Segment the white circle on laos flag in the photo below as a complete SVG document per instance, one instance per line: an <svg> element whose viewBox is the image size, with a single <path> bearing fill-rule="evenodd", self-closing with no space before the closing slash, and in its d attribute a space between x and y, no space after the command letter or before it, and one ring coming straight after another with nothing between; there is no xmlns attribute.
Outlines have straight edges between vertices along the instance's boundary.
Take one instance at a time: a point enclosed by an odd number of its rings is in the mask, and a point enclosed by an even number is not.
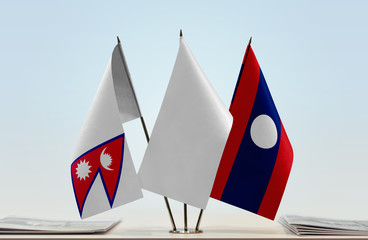
<svg viewBox="0 0 368 240"><path fill-rule="evenodd" d="M276 126L274 122L270 116L263 114L255 118L252 123L250 131L251 138L254 143L259 147L264 149L268 149L273 147L276 144L278 135Z"/></svg>

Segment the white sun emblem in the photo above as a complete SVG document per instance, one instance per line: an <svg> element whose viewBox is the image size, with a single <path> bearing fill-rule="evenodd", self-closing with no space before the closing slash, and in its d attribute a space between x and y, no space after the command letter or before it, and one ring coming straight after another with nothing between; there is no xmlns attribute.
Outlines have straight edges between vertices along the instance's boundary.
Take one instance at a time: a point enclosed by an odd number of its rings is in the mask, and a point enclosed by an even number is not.
<svg viewBox="0 0 368 240"><path fill-rule="evenodd" d="M112 158L110 154L106 153L105 154L106 147L101 153L100 158L100 162L103 167L107 170L113 171L111 170L114 170L110 168L110 167L112 163Z"/></svg>
<svg viewBox="0 0 368 240"><path fill-rule="evenodd" d="M89 174L91 172L90 169L92 167L87 164L90 163L85 161L87 160L81 160L79 164L78 164L76 169L77 171L76 170L77 178L79 178L81 180L85 180L86 177L89 177L88 173Z"/></svg>

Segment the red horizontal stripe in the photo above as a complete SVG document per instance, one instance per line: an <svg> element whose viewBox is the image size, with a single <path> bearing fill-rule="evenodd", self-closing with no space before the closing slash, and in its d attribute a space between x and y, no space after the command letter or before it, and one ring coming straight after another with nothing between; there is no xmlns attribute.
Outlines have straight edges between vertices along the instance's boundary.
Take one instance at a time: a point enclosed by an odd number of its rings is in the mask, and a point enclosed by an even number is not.
<svg viewBox="0 0 368 240"><path fill-rule="evenodd" d="M253 106L254 100L256 96L260 73L260 68L256 58L250 45L247 49L249 52L244 64L243 70L239 80L234 99L230 107L230 111L233 117L233 123L219 166L210 197L220 200L228 178L229 176L245 131L247 126L248 122Z"/></svg>
<svg viewBox="0 0 368 240"><path fill-rule="evenodd" d="M279 149L273 172L272 173L271 177L264 196L257 214L270 219L273 220L276 214L284 192L292 165L293 159L293 151L290 143L283 126L281 121L281 132Z"/></svg>

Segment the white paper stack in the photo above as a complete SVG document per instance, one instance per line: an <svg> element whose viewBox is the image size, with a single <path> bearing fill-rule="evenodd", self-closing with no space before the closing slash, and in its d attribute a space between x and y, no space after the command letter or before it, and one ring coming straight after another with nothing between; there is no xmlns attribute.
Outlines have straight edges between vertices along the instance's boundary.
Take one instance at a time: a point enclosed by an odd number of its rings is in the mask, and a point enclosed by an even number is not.
<svg viewBox="0 0 368 240"><path fill-rule="evenodd" d="M104 220L76 221L54 220L32 218L12 217L7 217L0 220L0 234L20 234L18 233L27 234L72 234L79 233L99 233L106 232L118 223L119 223L119 220Z"/></svg>
<svg viewBox="0 0 368 240"><path fill-rule="evenodd" d="M279 220L282 225L294 233L298 235L328 235L363 236L368 235L368 221L344 220L339 220L322 218L310 217L299 216L293 215L288 215L280 218Z"/></svg>

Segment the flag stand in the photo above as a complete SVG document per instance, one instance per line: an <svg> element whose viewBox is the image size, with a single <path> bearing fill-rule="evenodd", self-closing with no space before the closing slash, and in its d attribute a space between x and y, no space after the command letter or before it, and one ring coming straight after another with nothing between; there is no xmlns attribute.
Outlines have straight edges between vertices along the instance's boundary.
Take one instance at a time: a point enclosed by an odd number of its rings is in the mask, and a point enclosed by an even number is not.
<svg viewBox="0 0 368 240"><path fill-rule="evenodd" d="M130 74L128 70L127 66L124 67L127 69L127 73L128 79L134 94L135 99L136 99L138 110L140 114L141 117L140 118L144 131L147 142L148 144L149 140L149 137L145 122L143 117L142 116L139 106L138 101L136 97L135 93L131 79ZM172 226L174 232L175 231L177 230L176 227L175 223L171 210L170 205L166 196L164 196L165 204L167 208ZM117 41L119 45L120 54L121 54L123 61L123 65L126 65L126 63L122 48L120 40L118 36L117 37Z"/></svg>
<svg viewBox="0 0 368 240"><path fill-rule="evenodd" d="M203 231L199 229L199 227L201 219L203 213L203 209L201 209L195 229L188 229L187 216L187 204L184 203L184 229L176 230L172 230L168 231L171 233L180 234L191 234L202 233Z"/></svg>

